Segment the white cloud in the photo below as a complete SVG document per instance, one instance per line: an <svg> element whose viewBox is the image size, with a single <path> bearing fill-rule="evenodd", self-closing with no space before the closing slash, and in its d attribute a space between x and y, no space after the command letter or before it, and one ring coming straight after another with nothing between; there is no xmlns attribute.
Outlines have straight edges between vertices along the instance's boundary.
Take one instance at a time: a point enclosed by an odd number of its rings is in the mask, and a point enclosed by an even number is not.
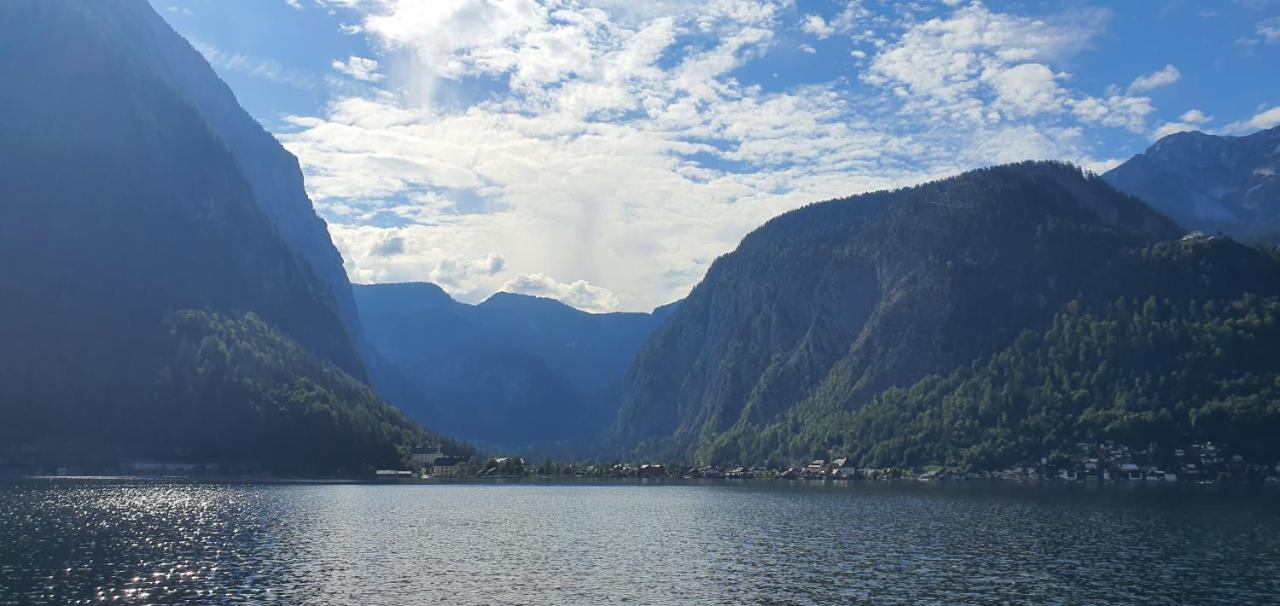
<svg viewBox="0 0 1280 606"><path fill-rule="evenodd" d="M193 39L189 42L201 53L210 64L225 69L247 73L296 88L306 90L314 89L319 83L319 78L303 70L292 69L275 60L259 58L247 54L226 52L212 45Z"/></svg>
<svg viewBox="0 0 1280 606"><path fill-rule="evenodd" d="M820 39L825 39L831 36L835 32L835 28L827 24L824 18L818 15L806 15L801 24L801 30L806 33L813 35Z"/></svg>
<svg viewBox="0 0 1280 606"><path fill-rule="evenodd" d="M1067 112L1082 122L1143 132L1146 118L1154 109L1148 98L1114 94L1101 98L1067 89L1061 83L1070 79L1070 75L1052 67L1087 48L1109 19L1109 13L1101 10L1083 10L1052 20L1036 19L991 11L978 1L944 16L915 24L875 56L864 79L871 84L892 88L903 103L902 111L921 115L934 126L991 125Z"/></svg>
<svg viewBox="0 0 1280 606"><path fill-rule="evenodd" d="M1212 120L1212 116L1207 115L1206 113L1198 109L1191 109L1180 116L1180 120L1190 123L1199 124L1207 122Z"/></svg>
<svg viewBox="0 0 1280 606"><path fill-rule="evenodd" d="M1157 140L1166 136L1180 132L1191 131L1197 130L1206 123L1212 121L1213 118L1202 111L1198 109L1191 109L1181 115L1177 121L1167 122L1159 126L1151 135L1151 140Z"/></svg>
<svg viewBox="0 0 1280 606"><path fill-rule="evenodd" d="M976 2L927 21L906 20L891 28L853 1L815 30L850 36L868 73L862 83L820 82L771 91L745 81L738 72L809 21L789 12L787 0L599 1L586 5L503 0L481 2L377 0L358 24L382 60L366 71L386 78L359 95L335 98L322 116L291 116L280 140L300 158L312 194L357 282L435 280L461 300L476 301L499 289L517 287L593 309L647 309L685 295L715 257L731 249L746 232L780 212L817 200L913 183L980 165L1034 158L1059 158L1097 167L1112 161L1091 155L1085 128L1104 126L1146 132L1151 100L1120 93L1096 97L1074 89L1065 65L1104 26L1106 13L1092 10L1036 19L995 12Z"/></svg>
<svg viewBox="0 0 1280 606"><path fill-rule="evenodd" d="M1057 85L1058 76L1048 66L1037 63L1023 63L1009 68L991 67L983 71L979 79L991 86L996 94L994 106L1017 115L1033 115L1041 113L1060 111L1063 105L1065 91Z"/></svg>
<svg viewBox="0 0 1280 606"><path fill-rule="evenodd" d="M1261 21L1257 24L1255 29L1257 34L1261 41L1267 44L1273 44L1280 43L1280 17L1275 17Z"/></svg>
<svg viewBox="0 0 1280 606"><path fill-rule="evenodd" d="M303 8L300 0L285 0L285 3L290 7L296 10L302 10Z"/></svg>
<svg viewBox="0 0 1280 606"><path fill-rule="evenodd" d="M429 281L438 284L456 298L472 302L478 301L494 291L495 281L500 284L507 267L507 257L495 251L473 257L468 257L448 248L441 247L432 230L423 226L413 225L397 228L382 228L366 225L331 224L330 231L336 245L342 250L347 272L354 283L368 283L419 281Z"/></svg>
<svg viewBox="0 0 1280 606"><path fill-rule="evenodd" d="M816 54L817 51L811 46L807 44L801 44L797 49L807 54Z"/></svg>
<svg viewBox="0 0 1280 606"><path fill-rule="evenodd" d="M1180 72L1172 65L1166 65L1165 67L1152 73L1140 76L1131 83L1128 88L1131 93L1140 93L1148 91L1177 82L1181 76Z"/></svg>
<svg viewBox="0 0 1280 606"><path fill-rule="evenodd" d="M339 72L347 75L356 80L367 82L376 82L380 81L384 78L383 74L378 73L379 65L378 61L372 59L356 56L350 56L347 61L336 60L331 63L331 67Z"/></svg>
<svg viewBox="0 0 1280 606"><path fill-rule="evenodd" d="M821 39L825 39L837 33L842 34L850 34L859 22L871 16L870 12L862 6L861 0L848 0L841 11L828 20L819 15L809 14L804 15L800 23L801 31Z"/></svg>
<svg viewBox="0 0 1280 606"><path fill-rule="evenodd" d="M980 75L1005 70L1029 63L1049 63L1084 49L1105 24L1107 12L1091 11L1058 23L994 12L976 2L943 18L936 18L915 25L906 31L899 40L877 55L867 78L871 83L900 86L925 107L968 100L980 92Z"/></svg>
<svg viewBox="0 0 1280 606"><path fill-rule="evenodd" d="M1280 106L1275 106L1260 111L1249 119L1231 123L1223 127L1222 130L1225 134L1232 134L1236 135L1249 134L1257 131L1271 128L1280 125Z"/></svg>
<svg viewBox="0 0 1280 606"><path fill-rule="evenodd" d="M1120 128L1124 128L1134 133L1141 133L1145 131L1147 117L1156 110L1149 98L1120 95L1111 95L1104 98L1085 97L1068 101L1073 113L1084 123Z"/></svg>
<svg viewBox="0 0 1280 606"><path fill-rule="evenodd" d="M597 313L617 311L621 305L619 297L607 289L591 284L584 280L578 280L571 283L562 283L544 274L539 273L518 276L503 284L500 291L552 298L582 310Z"/></svg>

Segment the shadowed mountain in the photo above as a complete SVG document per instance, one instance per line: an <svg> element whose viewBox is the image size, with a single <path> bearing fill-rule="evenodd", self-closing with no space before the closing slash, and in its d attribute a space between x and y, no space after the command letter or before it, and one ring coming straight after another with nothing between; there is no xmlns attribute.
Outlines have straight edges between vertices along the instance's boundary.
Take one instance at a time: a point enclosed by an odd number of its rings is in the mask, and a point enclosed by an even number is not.
<svg viewBox="0 0 1280 606"><path fill-rule="evenodd" d="M1241 137L1211 135L1200 132L1183 132L1163 137L1145 151L1104 174L1103 178L1119 190L1137 196L1189 229L1225 233L1241 239L1278 242L1280 233L1280 126Z"/></svg>
<svg viewBox="0 0 1280 606"><path fill-rule="evenodd" d="M10 288L0 302L0 402L5 418L3 444L24 454L68 456L75 451L96 460L142 456L195 460L227 453L191 446L218 442L208 434L188 435L163 421L168 410L183 410L190 431L212 431L213 419L231 415L253 424L275 406L295 423L270 423L271 432L245 431L262 442L242 449L296 469L297 457L270 447L358 431L367 437L338 458L313 461L323 470L397 463L401 446L422 438L421 429L346 382L363 380L366 374L330 282L308 260L326 256L307 247L328 239L306 200L294 161L234 105L234 99L193 50L167 28L146 2L15 1L0 4L0 76L7 84L0 108L0 270ZM172 383L193 369L174 366L175 330L199 355L179 357L201 368L226 368L201 382Z"/></svg>
<svg viewBox="0 0 1280 606"><path fill-rule="evenodd" d="M339 314L354 343L362 346L362 333L349 283L340 254L332 242L325 222L316 214L306 193L297 159L240 106L233 93L201 55L143 2L124 2L115 10L130 11L130 41L135 47L135 59L148 62L147 69L156 77L161 78L197 112L230 154L258 204L279 234L310 267L336 303Z"/></svg>
<svg viewBox="0 0 1280 606"><path fill-rule="evenodd" d="M501 446L562 441L580 443L607 425L616 411L605 394L622 375L639 346L673 306L664 306L651 314L635 313L588 314L551 299L499 292L477 306L456 302L437 286L429 283L355 285L358 305L370 344L394 374L373 373L380 392L418 419L457 437ZM417 395L404 393L410 385Z"/></svg>

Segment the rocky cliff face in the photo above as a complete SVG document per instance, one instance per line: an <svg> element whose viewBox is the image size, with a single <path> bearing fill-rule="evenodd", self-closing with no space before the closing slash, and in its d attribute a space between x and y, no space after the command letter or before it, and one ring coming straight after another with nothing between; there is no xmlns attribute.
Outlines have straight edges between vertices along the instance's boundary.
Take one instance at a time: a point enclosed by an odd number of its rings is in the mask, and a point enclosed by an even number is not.
<svg viewBox="0 0 1280 606"><path fill-rule="evenodd" d="M317 276L336 304L344 325L356 345L363 345L363 336L350 286L340 254L333 243L324 221L317 215L305 190L303 177L297 159L240 106L230 88L218 78L211 66L189 43L174 32L146 2L122 2L111 8L126 23L137 60L146 61L154 76L162 78L196 111L231 155L258 204L280 235Z"/></svg>

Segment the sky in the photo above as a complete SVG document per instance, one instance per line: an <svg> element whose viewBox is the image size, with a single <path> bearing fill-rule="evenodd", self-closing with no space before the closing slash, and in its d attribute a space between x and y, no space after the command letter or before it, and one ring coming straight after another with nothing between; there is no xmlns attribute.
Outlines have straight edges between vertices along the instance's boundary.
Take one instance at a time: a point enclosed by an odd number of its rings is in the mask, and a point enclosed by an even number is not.
<svg viewBox="0 0 1280 606"><path fill-rule="evenodd" d="M647 310L687 295L717 256L731 252L744 235L773 216L808 203L916 183L981 166L1030 159L1065 159L1100 173L1144 149L1161 136L1188 129L1238 136L1280 123L1280 0L1148 1L887 2L852 0L150 0L157 11L204 55L248 111L300 159L308 191L357 283L432 281L462 301L479 302L497 290L552 297L589 312Z"/></svg>

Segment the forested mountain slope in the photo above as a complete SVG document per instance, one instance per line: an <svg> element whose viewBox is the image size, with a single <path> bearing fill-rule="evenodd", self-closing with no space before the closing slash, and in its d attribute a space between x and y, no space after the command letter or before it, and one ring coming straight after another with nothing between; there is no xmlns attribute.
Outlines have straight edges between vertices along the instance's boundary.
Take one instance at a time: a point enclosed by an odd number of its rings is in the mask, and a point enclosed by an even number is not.
<svg viewBox="0 0 1280 606"><path fill-rule="evenodd" d="M818 401L837 410L855 410L889 387L906 387L933 373L947 373L1006 348L1023 330L1045 327L1066 303L1088 292L1115 299L1131 284L1145 284L1144 276L1108 274L1130 263L1131 253L1160 241L1180 238L1184 231L1164 216L1073 166L1050 163L1026 163L979 170L920 186L815 204L780 216L748 235L734 252L717 259L702 282L642 348L625 381L621 410L610 436L609 448L709 459L747 459L764 450L726 443L725 434L751 436L803 402Z"/></svg>
<svg viewBox="0 0 1280 606"><path fill-rule="evenodd" d="M892 388L857 406L821 391L766 426L741 424L702 445L700 455L710 459L785 460L840 453L867 467L940 465L983 470L1070 454L1078 443L1116 442L1142 449L1157 443L1167 453L1198 441L1226 442L1253 461L1280 461L1280 445L1274 439L1280 429L1280 257L1220 237L1163 243L1138 251L1103 271L1097 288L1087 289L1061 309L1046 326L1026 330L993 357L976 359L952 371L932 374L912 385Z"/></svg>

